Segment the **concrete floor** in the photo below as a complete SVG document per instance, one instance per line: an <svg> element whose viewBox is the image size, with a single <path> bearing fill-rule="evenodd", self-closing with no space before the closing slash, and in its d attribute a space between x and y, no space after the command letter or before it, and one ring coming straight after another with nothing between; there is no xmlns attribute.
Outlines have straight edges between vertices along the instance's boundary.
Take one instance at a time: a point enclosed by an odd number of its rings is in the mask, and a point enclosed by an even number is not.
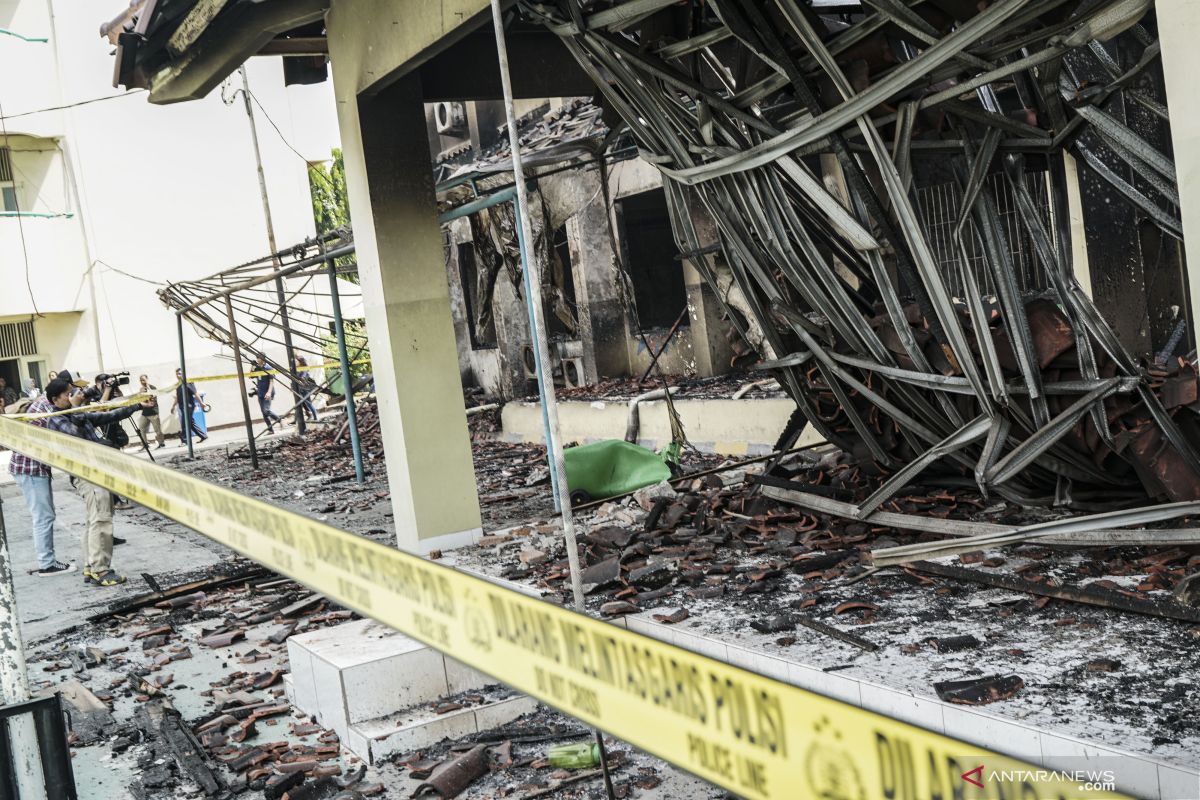
<svg viewBox="0 0 1200 800"><path fill-rule="evenodd" d="M56 472L53 481L56 510L55 548L58 559L76 564L78 570L69 574L43 578L29 572L37 567L31 532L30 515L18 488L11 482L0 487L0 496L15 575L14 582L23 635L28 644L86 622L87 618L119 599L149 592L150 588L141 575L146 572L164 586L179 582L171 576L205 570L222 560L218 547L173 523L149 524L131 518L131 512L116 511L114 521L115 535L128 540L114 549L113 568L130 579L119 587L103 588L85 584L78 568L81 556L80 534L87 527L83 500L71 488L65 475Z"/></svg>

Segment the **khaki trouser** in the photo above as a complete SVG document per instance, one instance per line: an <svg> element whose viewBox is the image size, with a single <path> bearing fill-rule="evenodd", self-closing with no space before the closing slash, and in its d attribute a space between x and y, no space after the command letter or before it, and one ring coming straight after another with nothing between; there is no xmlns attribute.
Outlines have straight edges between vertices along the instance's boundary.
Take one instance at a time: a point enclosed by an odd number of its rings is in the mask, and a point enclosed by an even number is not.
<svg viewBox="0 0 1200 800"><path fill-rule="evenodd" d="M142 437L148 440L149 429L152 425L156 435L156 444L161 445L165 442L160 418L157 414L151 415L143 415L138 416L137 422L137 426L141 433Z"/></svg>
<svg viewBox="0 0 1200 800"><path fill-rule="evenodd" d="M85 502L87 517L87 529L81 538L83 559L86 571L100 576L111 569L113 542L113 515L112 496L109 491L95 484L75 478L71 478L72 485Z"/></svg>

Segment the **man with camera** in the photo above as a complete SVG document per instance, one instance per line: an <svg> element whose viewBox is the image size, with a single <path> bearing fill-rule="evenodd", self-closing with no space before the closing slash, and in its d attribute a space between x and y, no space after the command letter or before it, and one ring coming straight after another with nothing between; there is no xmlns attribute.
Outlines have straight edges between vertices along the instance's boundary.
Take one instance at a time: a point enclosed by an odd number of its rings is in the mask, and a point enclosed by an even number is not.
<svg viewBox="0 0 1200 800"><path fill-rule="evenodd" d="M124 583L127 579L113 570L111 566L113 543L113 502L111 493L107 489L72 476L71 484L84 500L87 511L87 529L82 537L85 581L92 585L108 587ZM113 410L91 412L83 411L46 418L49 429L109 447L113 443L100 434L97 429L120 423L148 405L148 401ZM56 410L76 409L85 402L85 390L90 394L94 386L82 391L60 377L49 383L46 388L45 397Z"/></svg>
<svg viewBox="0 0 1200 800"><path fill-rule="evenodd" d="M115 398L122 397L123 393L119 387L129 383L129 372L122 372L114 375L103 373L96 376L94 385L84 388L82 394L82 404L101 403L106 403ZM102 426L102 435L114 447L121 450L129 444L129 437L118 420Z"/></svg>

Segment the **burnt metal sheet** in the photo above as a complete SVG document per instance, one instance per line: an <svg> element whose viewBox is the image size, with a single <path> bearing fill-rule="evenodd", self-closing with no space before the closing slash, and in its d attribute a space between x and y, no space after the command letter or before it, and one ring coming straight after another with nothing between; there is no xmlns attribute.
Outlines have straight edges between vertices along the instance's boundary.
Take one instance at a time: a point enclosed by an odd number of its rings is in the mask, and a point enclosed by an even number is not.
<svg viewBox="0 0 1200 800"><path fill-rule="evenodd" d="M827 16L803 0L520 3L522 14L558 33L647 161L662 171L678 247L709 282L734 282L747 302L729 314L739 329L762 328L760 353L821 434L885 476L881 488L853 513L867 516L915 476L976 480L982 492L1020 503L1073 505L1072 498L1110 493L1112 509L1141 500L1200 500L1196 370L1172 353L1161 365L1136 353L1187 316L1156 309L1165 296L1129 296L1143 278L1178 271L1179 258L1163 245L1182 235L1152 4L1147 0L1005 0L984 4L938 0L920 4L873 0L856 12ZM1075 154L1089 206L1107 206L1112 220L1136 220L1136 227L1107 231L1127 245L1108 248L1090 240L1098 264L1144 256L1144 242L1154 246L1156 264L1138 264L1121 291L1100 282L1104 303L1093 302L1074 277L1063 187L1063 152ZM936 176L948 189L944 221L935 221L917 201ZM718 249L697 234L716 226Z"/></svg>

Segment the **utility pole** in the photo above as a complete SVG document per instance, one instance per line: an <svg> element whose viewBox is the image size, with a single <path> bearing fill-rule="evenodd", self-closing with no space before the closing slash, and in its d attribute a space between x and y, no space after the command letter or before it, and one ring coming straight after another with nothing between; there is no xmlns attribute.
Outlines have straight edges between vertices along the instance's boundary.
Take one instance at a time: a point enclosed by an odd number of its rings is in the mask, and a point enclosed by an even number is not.
<svg viewBox="0 0 1200 800"><path fill-rule="evenodd" d="M238 69L242 80L244 105L248 117L267 232L268 243L274 269L278 271L281 267L277 254L277 248L269 200L246 69L244 64ZM290 387L294 396L299 396L299 388L294 378L297 374L295 354L286 303L283 279L277 276L275 280L275 284L280 320L282 326L289 374L291 378ZM302 435L305 431L304 415L302 411L293 413L297 429Z"/></svg>

